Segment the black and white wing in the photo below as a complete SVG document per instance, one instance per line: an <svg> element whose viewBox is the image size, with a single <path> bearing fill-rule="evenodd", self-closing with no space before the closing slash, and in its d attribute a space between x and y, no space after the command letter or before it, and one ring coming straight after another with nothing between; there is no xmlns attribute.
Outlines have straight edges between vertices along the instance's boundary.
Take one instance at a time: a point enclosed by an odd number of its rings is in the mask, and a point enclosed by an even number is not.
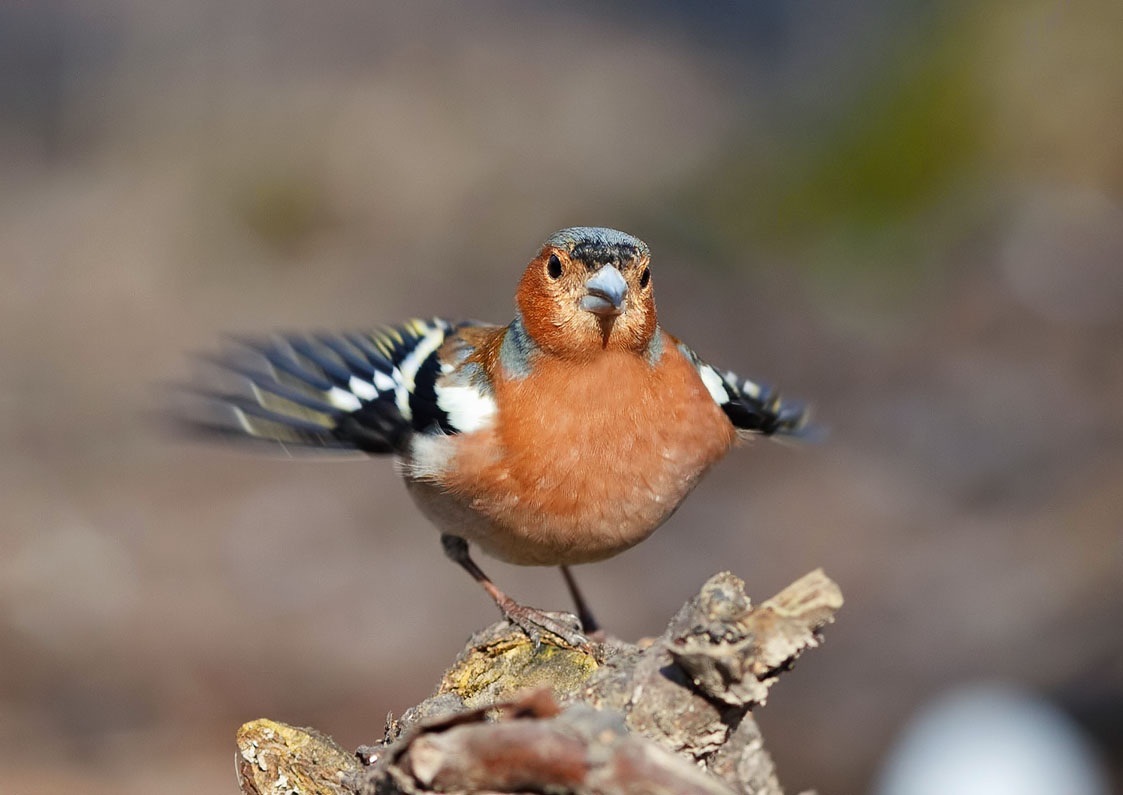
<svg viewBox="0 0 1123 795"><path fill-rule="evenodd" d="M437 382L443 372L438 353L448 338L462 328L479 324L433 318L380 328L370 332L342 333L281 334L260 338L240 338L223 354L206 358L212 371L205 387L190 386L191 402L176 420L194 430L297 446L376 453L402 452L412 433L455 433L457 429L437 399Z"/></svg>
<svg viewBox="0 0 1123 795"><path fill-rule="evenodd" d="M784 400L776 389L768 385L742 377L729 370L719 370L703 361L692 349L680 342L678 347L698 371L700 378L715 401L721 407L735 427L741 431L780 436L806 438L819 435L820 430L809 423L809 408L800 401Z"/></svg>

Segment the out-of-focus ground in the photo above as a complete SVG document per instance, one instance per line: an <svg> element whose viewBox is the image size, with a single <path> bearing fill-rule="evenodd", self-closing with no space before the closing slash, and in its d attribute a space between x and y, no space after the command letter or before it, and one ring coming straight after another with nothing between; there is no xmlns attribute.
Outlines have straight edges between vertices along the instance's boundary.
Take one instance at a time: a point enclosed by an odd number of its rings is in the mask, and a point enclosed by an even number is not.
<svg viewBox="0 0 1123 795"><path fill-rule="evenodd" d="M665 527L638 549L578 572L603 621L624 638L653 634L710 573L728 567L761 599L818 565L841 583L848 601L824 648L803 661L758 714L787 788L863 792L907 718L924 699L961 682L999 679L1062 704L1118 772L1123 716L1123 18L1118 2L899 3L877 0L841 4L517 3L73 2L0 4L0 792L184 793L233 791L233 729L257 716L319 726L350 747L379 737L384 715L421 700L469 633L495 618L493 605L443 554L386 461L332 464L277 460L175 442L150 422L162 383L188 374L187 352L212 347L222 332L363 327L420 314L509 320L515 279L542 239L563 225L610 225L638 234L652 246L661 321L709 359L809 398L832 433L823 444L801 449L760 442L724 461ZM568 604L557 573L486 562L487 571L521 600L553 608Z"/></svg>

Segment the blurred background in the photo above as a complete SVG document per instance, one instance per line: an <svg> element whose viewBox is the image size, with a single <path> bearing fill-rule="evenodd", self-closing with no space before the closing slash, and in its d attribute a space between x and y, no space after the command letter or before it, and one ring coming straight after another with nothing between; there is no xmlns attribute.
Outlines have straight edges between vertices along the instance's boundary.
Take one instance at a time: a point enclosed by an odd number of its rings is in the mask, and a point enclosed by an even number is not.
<svg viewBox="0 0 1123 795"><path fill-rule="evenodd" d="M7 793L234 793L233 730L261 715L328 731L348 748L380 738L384 717L422 699L469 634L497 617L487 597L448 561L386 461L331 463L276 460L169 440L150 420L162 383L188 375L190 352L214 347L224 332L358 328L424 314L509 321L515 280L544 237L565 225L607 225L637 234L653 248L661 322L710 360L809 399L832 432L823 444L801 448L760 442L725 459L665 527L638 549L578 572L601 620L626 639L654 634L711 573L731 568L760 600L819 565L840 583L848 601L822 649L806 657L757 714L788 791L901 792L891 758L916 753L921 705L977 695L991 716L994 687L1062 722L1094 787L1119 786L1123 738L1123 7L1117 1L944 3L855 0L849 3L393 3L71 1L0 3L0 791ZM557 573L483 562L508 592L539 607L569 605Z"/></svg>

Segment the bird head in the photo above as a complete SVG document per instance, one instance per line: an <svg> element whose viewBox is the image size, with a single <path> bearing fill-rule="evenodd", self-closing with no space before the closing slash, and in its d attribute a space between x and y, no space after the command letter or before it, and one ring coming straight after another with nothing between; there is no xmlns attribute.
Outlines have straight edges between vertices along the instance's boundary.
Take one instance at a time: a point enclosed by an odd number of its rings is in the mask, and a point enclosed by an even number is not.
<svg viewBox="0 0 1123 795"><path fill-rule="evenodd" d="M528 266L518 288L517 303L528 333L542 350L568 358L587 358L605 350L624 350L640 353L647 350L657 328L656 313L652 290L649 249L640 239L618 231L604 228L580 227L562 230L551 236Z"/></svg>

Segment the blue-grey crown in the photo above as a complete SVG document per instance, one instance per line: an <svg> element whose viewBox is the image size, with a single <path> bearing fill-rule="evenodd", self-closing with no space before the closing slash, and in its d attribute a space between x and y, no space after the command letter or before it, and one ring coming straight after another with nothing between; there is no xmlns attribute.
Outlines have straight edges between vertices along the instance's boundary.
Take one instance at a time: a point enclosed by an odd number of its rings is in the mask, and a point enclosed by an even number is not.
<svg viewBox="0 0 1123 795"><path fill-rule="evenodd" d="M597 266L610 263L619 267L642 258L649 258L649 249L644 242L633 236L614 229L595 227L574 227L561 230L553 234L545 241L545 245L559 248L568 252L573 259L585 262L588 266Z"/></svg>

